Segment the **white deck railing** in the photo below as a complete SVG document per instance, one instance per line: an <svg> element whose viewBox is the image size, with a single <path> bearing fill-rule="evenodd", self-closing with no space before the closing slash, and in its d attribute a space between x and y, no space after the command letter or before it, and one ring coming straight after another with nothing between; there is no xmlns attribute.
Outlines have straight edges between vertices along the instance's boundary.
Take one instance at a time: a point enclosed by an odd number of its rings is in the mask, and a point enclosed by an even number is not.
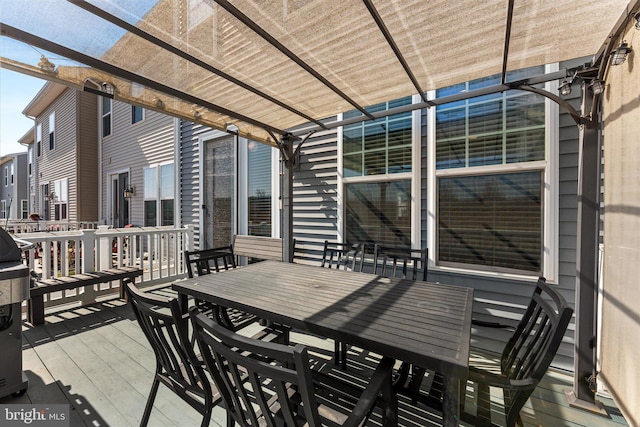
<svg viewBox="0 0 640 427"><path fill-rule="evenodd" d="M96 229L98 226L98 222L76 221L57 221L41 220L37 221L29 220L10 220L1 220L1 224L9 233L28 233L46 231L66 231L88 229Z"/></svg>
<svg viewBox="0 0 640 427"><path fill-rule="evenodd" d="M18 239L35 244L34 248L25 251L24 260L40 279L44 279L126 266L135 266L143 269L143 275L137 284L144 286L170 282L186 276L186 267L183 256L183 252L193 247L193 227L178 228L166 227L122 228L116 229L99 225L97 229L91 229L64 231L46 231L14 234ZM75 290L53 293L47 298L46 306L59 305L80 300L84 303L92 303L96 297L117 292L118 283L93 286L93 289Z"/></svg>

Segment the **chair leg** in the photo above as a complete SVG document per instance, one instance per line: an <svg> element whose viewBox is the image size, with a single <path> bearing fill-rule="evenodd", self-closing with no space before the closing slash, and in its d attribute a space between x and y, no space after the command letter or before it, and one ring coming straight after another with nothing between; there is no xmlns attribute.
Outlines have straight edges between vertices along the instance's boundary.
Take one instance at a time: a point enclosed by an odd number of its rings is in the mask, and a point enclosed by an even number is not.
<svg viewBox="0 0 640 427"><path fill-rule="evenodd" d="M211 406L207 406L209 407L205 408L205 412L203 415L203 419L201 423L201 427L208 427L209 425L213 407Z"/></svg>
<svg viewBox="0 0 640 427"><path fill-rule="evenodd" d="M146 427L148 423L151 411L153 409L153 405L160 383L157 377L154 377L154 379L146 405L142 420L141 419L140 427Z"/></svg>

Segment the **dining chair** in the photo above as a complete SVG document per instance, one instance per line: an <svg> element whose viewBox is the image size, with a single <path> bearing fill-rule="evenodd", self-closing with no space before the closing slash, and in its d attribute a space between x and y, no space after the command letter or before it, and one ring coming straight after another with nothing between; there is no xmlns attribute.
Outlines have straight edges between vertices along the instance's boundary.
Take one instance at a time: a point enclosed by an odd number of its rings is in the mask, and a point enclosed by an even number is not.
<svg viewBox="0 0 640 427"><path fill-rule="evenodd" d="M366 422L378 403L382 407L384 426L397 425L397 401L391 386L391 372L394 360L384 357L377 367L366 388L359 396L346 395L341 390L353 389L349 384L336 385L336 379L331 379L329 389L325 389L324 377L318 372L311 369L307 347L300 344L293 346L266 342L239 335L221 326L195 309L190 314L197 341L207 368L221 393L227 413L227 427L237 424L242 426L277 425L297 426L304 425L312 427L326 425L358 426ZM339 399L342 411L336 406L327 404L328 399Z"/></svg>
<svg viewBox="0 0 640 427"><path fill-rule="evenodd" d="M386 277L396 277L405 279L427 281L427 269L428 249L414 249L380 245L375 243L374 250L374 259L373 263L374 274L380 275Z"/></svg>
<svg viewBox="0 0 640 427"><path fill-rule="evenodd" d="M365 247L364 243L357 243L353 244L345 243L333 243L326 240L325 239L321 266L325 268L332 268L353 271L362 272L364 260L364 255Z"/></svg>
<svg viewBox="0 0 640 427"><path fill-rule="evenodd" d="M208 274L215 273L236 268L235 256L233 251L233 247L231 245L209 249L190 251L184 251L184 255L188 277L191 278ZM235 309L223 307L196 299L195 304L200 310L205 311L216 317L218 322L235 331L239 330L259 320L257 316Z"/></svg>
<svg viewBox="0 0 640 427"><path fill-rule="evenodd" d="M469 381L474 387L476 415L462 411L462 420L478 426L497 426L492 421L491 407L497 403L490 400L490 388L502 389L504 408L500 412L506 420L506 426L511 427L518 425L523 426L520 412L540 381L544 376L557 352L572 316L573 310L556 288L546 283L545 278L539 277L533 295L524 314L504 348L497 363L492 364L490 359L479 357L470 357ZM483 362L474 364L474 359ZM464 407L464 396L460 402Z"/></svg>
<svg viewBox="0 0 640 427"><path fill-rule="evenodd" d="M140 326L155 353L156 363L155 374L140 426L146 426L153 408L156 395L160 384L163 384L203 416L201 426L208 426L213 407L221 402L221 396L214 384L210 383L204 371L204 367L197 357L189 337L190 323L187 314L182 314L176 297L169 299L141 291L130 281L126 286L129 302Z"/></svg>
<svg viewBox="0 0 640 427"><path fill-rule="evenodd" d="M356 272L362 272L364 263L365 243L357 243L353 244L345 243L332 243L325 239L321 267L339 269ZM341 365L344 370L346 367L347 344L339 341L335 341L334 346L334 364Z"/></svg>

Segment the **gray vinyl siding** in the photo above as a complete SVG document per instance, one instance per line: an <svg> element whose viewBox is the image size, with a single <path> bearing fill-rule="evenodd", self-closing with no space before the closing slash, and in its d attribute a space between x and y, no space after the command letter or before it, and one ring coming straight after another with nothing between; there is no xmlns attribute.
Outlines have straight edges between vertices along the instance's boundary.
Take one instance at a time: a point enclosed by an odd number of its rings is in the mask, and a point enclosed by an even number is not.
<svg viewBox="0 0 640 427"><path fill-rule="evenodd" d="M181 121L180 128L180 188L180 213L183 226L192 225L194 229L195 248L199 248L199 223L201 208L200 194L199 165L200 150L199 141L200 136L205 133L211 132L212 129L192 122L185 121Z"/></svg>
<svg viewBox="0 0 640 427"><path fill-rule="evenodd" d="M109 211L109 205L107 198L109 194L108 187L111 183L110 176L115 173L129 171L129 183L137 189L135 195L130 201L130 222L135 226L142 226L144 222L144 184L143 171L145 167L161 163L174 161L175 127L175 120L172 116L149 110L144 110L144 120L134 124L131 123L131 104L114 101L112 107L112 134L102 139L102 208L101 217L107 224L111 224L113 220ZM174 173L179 173L178 165L174 164ZM176 198L179 193L176 188Z"/></svg>
<svg viewBox="0 0 640 427"><path fill-rule="evenodd" d="M78 220L77 208L78 196L77 153L77 144L79 140L79 125L77 112L80 107L78 93L72 89L67 89L36 118L35 126L42 124L42 155L34 157L37 163L38 183L36 200L37 210L43 213L40 205L40 186L48 183L52 192L54 181L66 178L68 179L68 219L73 222ZM52 112L55 112L54 150L50 150L49 139L49 118ZM50 202L50 218L54 219L54 204ZM96 144L96 137L91 141L84 141L85 144ZM97 167L97 162L93 162L93 167Z"/></svg>
<svg viewBox="0 0 640 427"><path fill-rule="evenodd" d="M296 254L296 262L319 264L322 256L323 245L325 240L338 241L338 196L337 192L338 174L338 153L337 134L336 130L316 132L305 142L301 149L300 162L294 173L293 204L293 233L296 240L296 246L302 250L300 254Z"/></svg>

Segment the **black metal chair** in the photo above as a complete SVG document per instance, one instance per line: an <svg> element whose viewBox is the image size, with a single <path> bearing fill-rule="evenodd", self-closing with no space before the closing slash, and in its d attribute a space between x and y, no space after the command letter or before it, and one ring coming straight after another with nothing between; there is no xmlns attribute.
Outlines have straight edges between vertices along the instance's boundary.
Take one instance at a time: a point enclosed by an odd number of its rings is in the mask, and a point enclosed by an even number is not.
<svg viewBox="0 0 640 427"><path fill-rule="evenodd" d="M321 267L339 269L356 272L362 272L364 263L365 243L359 243L352 244L344 243L333 243L326 240L325 239ZM334 364L341 365L343 369L346 368L346 364L347 344L343 343L339 341L335 341L334 346Z"/></svg>
<svg viewBox="0 0 640 427"><path fill-rule="evenodd" d="M264 342L239 335L217 324L195 309L190 313L197 341L208 370L221 392L227 412L227 427L237 424L242 426L277 425L297 426L304 425L312 427L326 425L358 426L368 419L378 401L382 406L385 426L397 425L397 402L391 386L391 374L393 359L383 358L361 396L344 395L334 380L328 390L324 388L321 374L311 370L307 348L300 344L293 346ZM325 403L336 398L340 399L340 406L344 407L346 403L351 402L347 413ZM344 389L351 389L350 385L344 383Z"/></svg>
<svg viewBox="0 0 640 427"><path fill-rule="evenodd" d="M466 412L462 412L462 420L478 426L493 426L491 414L490 387L502 389L504 397L504 415L506 419L506 426L522 425L520 411L548 369L561 343L573 313L563 296L554 288L546 283L544 278L540 276L528 307L502 352L497 366L489 366L487 359L483 359L483 366L470 366L469 381L475 385L477 412L475 416ZM460 399L464 406L464 395Z"/></svg>
<svg viewBox="0 0 640 427"><path fill-rule="evenodd" d="M236 268L235 257L232 246L228 246L194 251L185 251L184 255L188 276L190 278L207 274L219 272ZM257 316L235 309L221 307L214 304L204 302L196 299L195 303L198 308L203 311L209 312L216 317L217 321L226 327L235 331L239 330L259 320Z"/></svg>
<svg viewBox="0 0 640 427"><path fill-rule="evenodd" d="M332 243L325 240L321 267L347 270L361 272L363 268L364 258L364 252L365 248L364 243L349 244L345 243Z"/></svg>
<svg viewBox="0 0 640 427"><path fill-rule="evenodd" d="M130 281L126 286L128 298L140 326L154 351L156 359L156 368L153 382L140 425L147 426L159 385L162 383L193 408L203 415L202 426L208 426L210 420L213 407L221 402L221 396L215 386L208 381L202 363L197 359L189 335L190 324L187 314L181 314L179 303L176 298L168 299L139 291Z"/></svg>
<svg viewBox="0 0 640 427"><path fill-rule="evenodd" d="M427 281L427 269L428 249L413 249L385 246L375 244L374 249L374 263L373 265L374 273L386 277L397 277L405 279Z"/></svg>

